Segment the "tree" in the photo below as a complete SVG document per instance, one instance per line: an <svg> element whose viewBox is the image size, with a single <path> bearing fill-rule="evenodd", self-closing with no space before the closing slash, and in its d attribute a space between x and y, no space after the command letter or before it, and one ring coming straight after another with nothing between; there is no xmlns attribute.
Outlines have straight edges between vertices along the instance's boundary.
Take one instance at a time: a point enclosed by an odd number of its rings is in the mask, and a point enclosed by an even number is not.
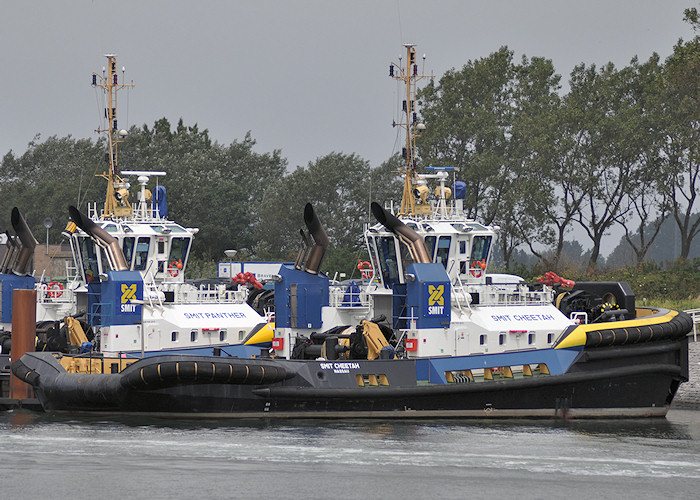
<svg viewBox="0 0 700 500"><path fill-rule="evenodd" d="M556 74L551 60L540 58L527 59L524 55L521 62L517 67L513 85L512 119L513 123L510 133L504 174L509 173L501 189L506 188L499 198L500 213L497 220L501 227L502 235L499 239L506 269L509 269L512 252L524 243L534 249L536 243L552 243L553 235L547 215L551 200L551 169L555 160L557 128L556 117L561 104L558 94L560 87L560 76Z"/></svg>
<svg viewBox="0 0 700 500"><path fill-rule="evenodd" d="M661 90L663 105L660 117L664 125L664 139L661 151L664 164L666 195L671 207L671 213L680 231L681 244L680 257L687 258L693 240L700 231L700 220L693 221L693 212L697 210L696 204L700 182L700 37L696 36L688 42L681 40L677 43L672 54L665 60Z"/></svg>
<svg viewBox="0 0 700 500"><path fill-rule="evenodd" d="M500 246L507 269L514 251L525 242L533 245L549 235L540 229L545 225L543 211L537 209L536 200L542 200L549 182L542 181L553 159L552 136L555 132L551 118L559 104L558 94L560 77L556 75L551 60L522 57L520 64L514 64L512 52L504 47L487 58L467 63L461 71L449 70L436 85L433 81L419 95L424 108L421 114L427 126L420 143L422 161L456 166L459 177L467 183L465 206L469 217L478 218L486 224L498 223L501 228Z"/></svg>
<svg viewBox="0 0 700 500"><path fill-rule="evenodd" d="M367 218L366 214L369 189L370 171L368 162L353 154L345 154L333 152L308 163L306 167L298 167L295 171L265 193L265 201L262 207L259 231L260 251L270 255L282 253L288 258L298 249L299 229L305 228L303 221L304 205L310 202L323 224L333 247L357 250L362 247L362 224Z"/></svg>
<svg viewBox="0 0 700 500"><path fill-rule="evenodd" d="M458 175L466 184L467 191L464 207L469 217L478 218L487 224L493 222L499 210L500 193L497 187L507 181L508 176L503 169L506 159L508 138L512 121L512 85L516 70L513 60L513 52L503 47L483 60L469 61L460 71L453 69L447 71L436 85L433 81L419 93L422 119L426 126L419 144L420 157L423 163L454 166Z"/></svg>
<svg viewBox="0 0 700 500"><path fill-rule="evenodd" d="M256 243L255 227L259 220L258 211L265 189L281 179L286 169L286 160L282 158L279 150L262 154L254 152L255 141L248 132L242 141L235 140L227 146L211 141L207 129L200 130L198 125L186 126L181 119L173 131L167 119L161 118L150 128L145 125L140 129L133 128L120 151L121 167L136 170L161 170L168 173L165 179L152 178L150 183L161 182L168 188L169 217L184 225L199 228L193 247L194 254L208 261L222 256L225 249L236 248L242 256L253 256Z"/></svg>
<svg viewBox="0 0 700 500"><path fill-rule="evenodd" d="M684 20L689 23L692 27L694 31L700 31L700 14L697 8L688 8L684 10Z"/></svg>
<svg viewBox="0 0 700 500"><path fill-rule="evenodd" d="M70 136L59 138L54 135L41 143L38 135L28 146L27 151L17 158L12 152L6 154L0 167L0 218L6 228L10 226L10 213L12 208L16 206L24 216L35 236L45 235L44 219L48 217L53 218L54 224L50 236L59 234L68 218L67 206L74 204L84 209L86 201L104 198L104 185L97 180L94 174L103 172L104 160L104 142L85 139L75 139Z"/></svg>
<svg viewBox="0 0 700 500"><path fill-rule="evenodd" d="M370 205L372 201L379 203L383 205L393 202L399 205L403 187L403 180L399 173L403 169L404 161L399 154L395 154L379 166L370 170L370 188L367 199L367 215L364 220L367 222L374 223L374 221L370 215Z"/></svg>
<svg viewBox="0 0 700 500"><path fill-rule="evenodd" d="M623 70L624 79L622 83L627 89L625 97L628 101L627 112L623 117L622 139L632 150L629 156L636 156L632 174L635 180L625 194L625 202L628 208L622 211L628 213L632 217L620 217L618 221L625 231L625 238L635 254L637 264L641 265L659 233L661 226L668 216L668 204L663 190L664 179L662 173L660 151L663 134L658 117L660 113L659 90L661 71L658 54L653 54L646 63L639 64L636 58L631 61L631 65Z"/></svg>
<svg viewBox="0 0 700 500"><path fill-rule="evenodd" d="M584 147L577 150L574 159L576 170L585 174L579 176L583 196L575 219L589 237L593 245L588 265L589 270L595 269L599 257L602 239L611 226L625 215L626 207L623 202L634 181L632 167L636 160L634 149L626 143L623 132L630 105L625 97L625 80L611 62L598 71L594 65L587 67L582 63L573 70L570 81L571 90L564 100L570 114L570 125L574 134Z"/></svg>

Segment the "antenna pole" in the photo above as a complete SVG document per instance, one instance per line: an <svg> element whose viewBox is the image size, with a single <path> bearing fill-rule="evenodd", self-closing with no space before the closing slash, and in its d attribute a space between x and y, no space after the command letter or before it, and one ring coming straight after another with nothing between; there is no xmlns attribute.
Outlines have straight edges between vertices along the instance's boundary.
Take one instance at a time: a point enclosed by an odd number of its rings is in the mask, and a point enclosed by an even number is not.
<svg viewBox="0 0 700 500"><path fill-rule="evenodd" d="M108 62L107 68L103 70L102 75L93 72L92 79L92 86L103 88L107 96L107 105L104 116L107 121L107 129L98 128L96 132L106 134L108 139L108 150L107 158L108 167L106 173L97 175L106 179L108 183L104 210L102 216L108 218L131 215L132 210L128 200L128 184L118 176L118 144L123 142L122 136L126 135L117 128L117 91L125 87L133 87L134 84L124 84L124 72L122 68L122 83L118 83L118 76L116 60L116 55L106 54Z"/></svg>
<svg viewBox="0 0 700 500"><path fill-rule="evenodd" d="M405 131L405 144L403 151L404 166L401 172L405 179L401 205L399 215L414 215L418 212L422 213L426 211L417 208L414 190L416 162L416 140L424 128L423 124L419 124L417 118L417 107L416 103L417 81L431 75L419 74L416 59L416 53L414 44L404 44L406 51L406 62L404 67L402 63L390 65L390 76L403 81L405 86L405 99L402 106L403 116L403 122L392 125L402 127ZM396 75L394 69L399 70Z"/></svg>

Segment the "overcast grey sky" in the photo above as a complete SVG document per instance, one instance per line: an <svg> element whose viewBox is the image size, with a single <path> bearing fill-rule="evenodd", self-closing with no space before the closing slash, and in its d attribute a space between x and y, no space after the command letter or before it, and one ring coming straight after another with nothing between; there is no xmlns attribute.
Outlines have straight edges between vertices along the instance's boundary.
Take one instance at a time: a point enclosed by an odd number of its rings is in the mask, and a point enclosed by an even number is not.
<svg viewBox="0 0 700 500"><path fill-rule="evenodd" d="M565 82L576 63L626 65L634 55L645 61L654 51L666 58L679 38L690 39L694 33L682 20L684 7L697 6L697 0L536 0L447 1L443 0L347 0L247 1L41 0L19 1L2 0L0 38L0 152L22 154L35 134L96 138L101 112L90 84L92 71L100 71L106 60L102 55L116 52L118 65L126 67L126 77L137 85L128 95L120 93L120 127L148 124L166 116L174 125L181 116L186 124L208 128L212 138L226 144L243 137L250 130L260 153L280 148L292 168L334 151L358 154L376 166L394 153L396 130L390 126L395 115L397 86L388 76L388 65L402 53L402 42L416 43L418 54L427 53L426 70L439 76L446 70L488 55L505 44L517 55L550 57Z"/></svg>

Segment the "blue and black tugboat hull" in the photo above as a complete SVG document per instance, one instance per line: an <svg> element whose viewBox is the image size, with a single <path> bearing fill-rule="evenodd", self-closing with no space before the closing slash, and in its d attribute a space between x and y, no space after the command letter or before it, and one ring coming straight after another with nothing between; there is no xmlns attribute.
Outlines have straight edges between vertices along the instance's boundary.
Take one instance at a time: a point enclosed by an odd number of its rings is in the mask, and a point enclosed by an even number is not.
<svg viewBox="0 0 700 500"><path fill-rule="evenodd" d="M68 373L51 353L28 353L13 365L13 373L32 385L45 410L65 412L104 412L149 414L155 416L221 418L249 417L360 418L511 417L576 418L664 416L681 382L688 378L687 338L628 345L583 348L573 355L573 360L563 373L528 377L445 383L418 379L417 360L376 360L338 361L226 358L207 356L157 356L136 361L118 374L88 374ZM512 364L517 365L519 353L512 353ZM500 355L500 364L509 357ZM475 362L468 355L464 362Z"/></svg>

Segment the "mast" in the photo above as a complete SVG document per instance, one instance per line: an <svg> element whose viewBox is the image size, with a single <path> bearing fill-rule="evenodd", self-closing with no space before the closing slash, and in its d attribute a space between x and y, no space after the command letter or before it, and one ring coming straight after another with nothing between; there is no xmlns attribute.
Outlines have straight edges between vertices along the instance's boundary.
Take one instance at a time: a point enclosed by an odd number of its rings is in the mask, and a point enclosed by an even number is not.
<svg viewBox="0 0 700 500"><path fill-rule="evenodd" d="M106 156L107 171L96 176L106 179L108 184L106 194L105 204L102 216L104 218L127 217L131 215L132 209L128 200L129 186L118 174L118 144L122 142L127 133L126 130L119 130L117 124L117 91L125 87L133 87L135 84L124 84L124 68L122 68L122 84L118 83L118 78L115 54L106 54L108 61L107 69L103 68L102 75L92 72L92 87L102 87L107 97L107 105L104 116L107 122L107 129L98 128L96 132L106 134L108 139L108 152Z"/></svg>
<svg viewBox="0 0 700 500"><path fill-rule="evenodd" d="M416 204L416 140L425 128L424 123L418 123L416 102L417 82L422 79L431 75L419 74L416 59L415 44L404 44L406 51L406 64L404 68L400 57L399 64L390 63L390 77L404 81L405 88L405 98L402 105L403 121L393 123L393 127L400 126L405 130L405 143L402 154L404 161L404 165L401 173L405 179L400 211L399 216L430 214L430 207L426 204Z"/></svg>

